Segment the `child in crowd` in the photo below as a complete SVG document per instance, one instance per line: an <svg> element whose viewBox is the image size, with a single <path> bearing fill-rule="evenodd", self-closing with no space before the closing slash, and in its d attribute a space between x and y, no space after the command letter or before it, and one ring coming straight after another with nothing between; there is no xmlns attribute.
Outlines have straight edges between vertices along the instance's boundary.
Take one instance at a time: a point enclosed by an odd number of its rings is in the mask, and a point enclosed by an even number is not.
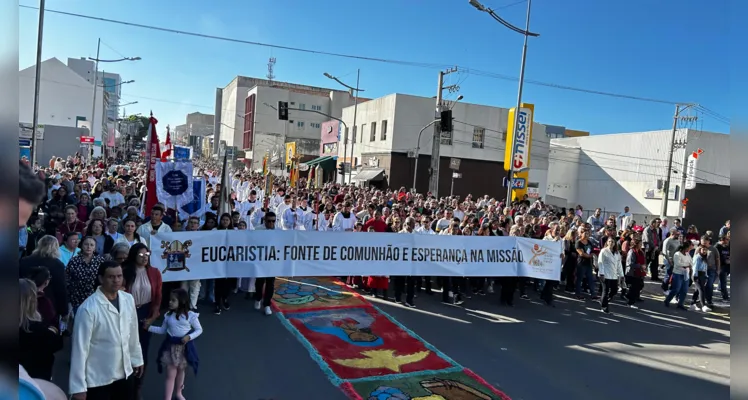
<svg viewBox="0 0 748 400"><path fill-rule="evenodd" d="M199 359L193 342L203 331L198 319L200 315L190 310L190 303L188 293L179 287L171 292L169 303L169 311L165 314L163 322L160 327L145 325L149 332L167 335L159 350L157 360L159 373L162 372L162 366L167 365L165 400L172 400L172 395L178 400L184 400L182 393L184 387L185 373L187 366L191 366L197 375ZM176 384L176 393L173 392Z"/></svg>

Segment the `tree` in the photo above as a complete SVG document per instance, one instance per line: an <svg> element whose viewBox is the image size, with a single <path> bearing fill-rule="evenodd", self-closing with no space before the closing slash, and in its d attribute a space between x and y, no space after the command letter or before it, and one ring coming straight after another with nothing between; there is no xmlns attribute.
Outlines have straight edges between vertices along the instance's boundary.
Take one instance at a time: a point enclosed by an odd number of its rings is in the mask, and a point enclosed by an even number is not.
<svg viewBox="0 0 748 400"><path fill-rule="evenodd" d="M134 141L141 141L148 136L148 130L150 122L149 118L144 116L138 115L131 115L125 119L135 124L136 128L136 134L132 136Z"/></svg>

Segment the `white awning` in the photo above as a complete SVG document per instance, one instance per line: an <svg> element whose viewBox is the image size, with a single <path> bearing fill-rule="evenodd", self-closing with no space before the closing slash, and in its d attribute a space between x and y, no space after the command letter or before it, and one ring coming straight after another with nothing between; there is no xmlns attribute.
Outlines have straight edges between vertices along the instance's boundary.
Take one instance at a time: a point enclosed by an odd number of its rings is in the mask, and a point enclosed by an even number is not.
<svg viewBox="0 0 748 400"><path fill-rule="evenodd" d="M378 181L384 179L384 169L380 168L373 168L371 169L364 169L359 172L352 180L362 182L374 181Z"/></svg>

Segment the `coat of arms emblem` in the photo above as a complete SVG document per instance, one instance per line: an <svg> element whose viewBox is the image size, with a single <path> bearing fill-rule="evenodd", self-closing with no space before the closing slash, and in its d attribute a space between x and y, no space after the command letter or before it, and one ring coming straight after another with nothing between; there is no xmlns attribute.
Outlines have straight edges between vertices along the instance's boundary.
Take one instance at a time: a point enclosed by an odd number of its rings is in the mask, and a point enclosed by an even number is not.
<svg viewBox="0 0 748 400"><path fill-rule="evenodd" d="M174 241L161 241L161 248L164 249L163 253L161 257L166 260L166 268L161 272L164 273L167 271L180 271L185 270L190 273L190 271L186 264L186 259L190 257L189 247L193 244L190 240L183 242L176 240Z"/></svg>

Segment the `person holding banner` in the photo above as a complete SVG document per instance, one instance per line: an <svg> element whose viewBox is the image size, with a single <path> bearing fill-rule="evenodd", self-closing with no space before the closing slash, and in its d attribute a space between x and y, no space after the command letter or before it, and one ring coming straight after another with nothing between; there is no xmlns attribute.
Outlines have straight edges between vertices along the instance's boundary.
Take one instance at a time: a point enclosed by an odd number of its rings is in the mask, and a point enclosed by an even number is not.
<svg viewBox="0 0 748 400"><path fill-rule="evenodd" d="M229 295L236 286L236 278L221 278L215 279L214 288L214 314L221 315L222 310L226 311L230 310L230 304L228 300ZM230 213L225 213L221 215L219 224L215 230L234 230L233 222Z"/></svg>
<svg viewBox="0 0 748 400"><path fill-rule="evenodd" d="M254 306L255 310L263 310L264 314L268 316L272 315L271 305L271 301L274 294L274 289L275 277L267 277L263 278L256 278L255 285L254 298L255 302ZM256 230L275 230L276 220L276 216L272 211L268 211L265 215L264 221L264 225L257 227Z"/></svg>
<svg viewBox="0 0 748 400"><path fill-rule="evenodd" d="M402 305L402 292L406 291L406 299L404 305L410 308L416 308L414 303L415 291L415 278L411 276L394 276L393 279L395 288L395 302ZM404 228L398 233L407 234L414 234L415 221L412 217L408 217L405 219Z"/></svg>

